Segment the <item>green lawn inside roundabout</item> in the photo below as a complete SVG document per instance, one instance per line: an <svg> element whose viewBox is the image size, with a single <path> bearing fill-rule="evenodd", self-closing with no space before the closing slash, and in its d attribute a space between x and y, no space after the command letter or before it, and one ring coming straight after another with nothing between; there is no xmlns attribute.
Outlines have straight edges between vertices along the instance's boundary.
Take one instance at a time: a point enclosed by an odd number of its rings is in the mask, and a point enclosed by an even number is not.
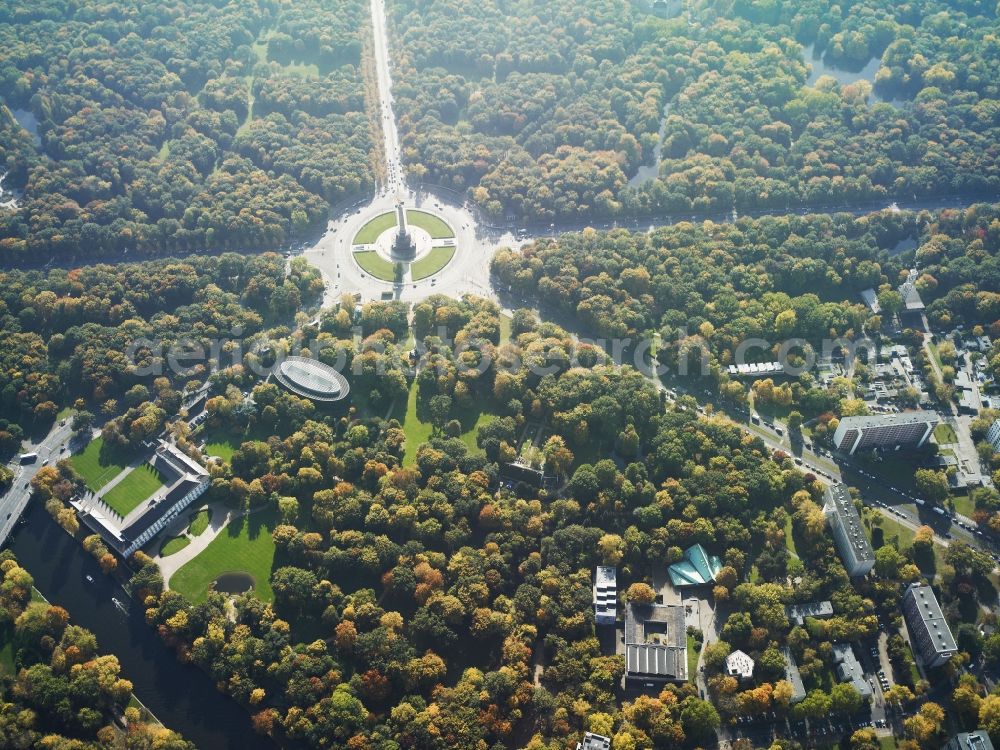
<svg viewBox="0 0 1000 750"><path fill-rule="evenodd" d="M411 264L411 273L413 281L418 281L433 275L442 270L451 260L455 256L456 246L441 246L432 248L427 255Z"/></svg>
<svg viewBox="0 0 1000 750"><path fill-rule="evenodd" d="M448 223L436 216L427 212L414 209L406 210L406 217L407 223L424 230L430 235L432 239L447 239L454 238L455 234L451 227Z"/></svg>
<svg viewBox="0 0 1000 750"><path fill-rule="evenodd" d="M383 232L397 225L395 212L390 211L381 214L368 221L358 232L355 237L353 243L355 245L365 245L374 243Z"/></svg>
<svg viewBox="0 0 1000 750"><path fill-rule="evenodd" d="M393 282L395 279L395 271L393 263L383 258L376 251L359 251L354 253L354 259L362 269L374 277L384 281Z"/></svg>
<svg viewBox="0 0 1000 750"><path fill-rule="evenodd" d="M382 212L367 220L355 234L351 249L353 258L360 269L374 279L390 283L401 283L409 279L415 282L427 279L442 271L456 256L455 232L450 224L439 216L431 212L417 209L407 209L406 219L410 234L417 246L417 258L412 261L393 262L389 255L390 236L395 237L398 225L396 211Z"/></svg>

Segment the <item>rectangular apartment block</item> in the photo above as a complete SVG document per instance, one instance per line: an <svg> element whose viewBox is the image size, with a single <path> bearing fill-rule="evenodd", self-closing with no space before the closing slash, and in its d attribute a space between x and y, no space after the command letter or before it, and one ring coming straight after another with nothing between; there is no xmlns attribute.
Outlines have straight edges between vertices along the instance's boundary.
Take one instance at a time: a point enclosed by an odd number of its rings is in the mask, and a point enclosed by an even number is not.
<svg viewBox="0 0 1000 750"><path fill-rule="evenodd" d="M939 420L937 413L927 411L913 411L900 413L868 416L844 417L840 421L834 436L834 443L839 450L852 454L859 450L882 448L919 447L923 445L932 433Z"/></svg>
<svg viewBox="0 0 1000 750"><path fill-rule="evenodd" d="M923 584L915 583L909 586L904 593L902 607L909 632L912 646L925 666L932 667L940 666L950 659L958 650L956 642L945 619L939 603L931 587Z"/></svg>
<svg viewBox="0 0 1000 750"><path fill-rule="evenodd" d="M824 512L834 538L835 545L848 574L853 577L866 575L873 567L875 560L871 544L862 527L859 515L845 484L834 484L827 488Z"/></svg>

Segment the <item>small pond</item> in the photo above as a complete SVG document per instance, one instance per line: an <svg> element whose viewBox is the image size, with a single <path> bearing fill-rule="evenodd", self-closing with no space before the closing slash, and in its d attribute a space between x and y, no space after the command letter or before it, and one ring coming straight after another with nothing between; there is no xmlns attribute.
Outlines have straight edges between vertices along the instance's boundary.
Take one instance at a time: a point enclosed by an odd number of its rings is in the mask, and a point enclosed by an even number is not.
<svg viewBox="0 0 1000 750"><path fill-rule="evenodd" d="M866 63L863 67L849 70L827 63L824 55L815 53L814 44L803 47L804 60L811 66L811 71L805 85L813 88L821 76L830 76L837 80L842 87L862 80L866 80L873 85L872 98L876 101L889 103L898 108L904 103L900 99L886 99L875 92L874 87L876 76L881 66L881 57L874 57Z"/></svg>
<svg viewBox="0 0 1000 750"><path fill-rule="evenodd" d="M230 594L239 594L252 590L255 586L255 581L253 577L247 573L238 571L225 573L216 578L213 584L214 590L221 593Z"/></svg>
<svg viewBox="0 0 1000 750"><path fill-rule="evenodd" d="M15 119L32 137L33 144L37 148L41 146L41 138L38 131L38 120L30 110L16 109L11 111Z"/></svg>

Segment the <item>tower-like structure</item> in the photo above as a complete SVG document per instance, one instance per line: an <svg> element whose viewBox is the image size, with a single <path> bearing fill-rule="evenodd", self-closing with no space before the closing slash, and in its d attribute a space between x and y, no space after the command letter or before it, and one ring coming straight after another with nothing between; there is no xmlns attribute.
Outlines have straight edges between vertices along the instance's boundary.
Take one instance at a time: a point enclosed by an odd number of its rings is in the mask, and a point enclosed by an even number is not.
<svg viewBox="0 0 1000 750"><path fill-rule="evenodd" d="M412 260L416 253L416 246L409 234L406 222L406 213L401 199L396 205L397 217L397 222L399 229L392 248L392 256L394 260Z"/></svg>

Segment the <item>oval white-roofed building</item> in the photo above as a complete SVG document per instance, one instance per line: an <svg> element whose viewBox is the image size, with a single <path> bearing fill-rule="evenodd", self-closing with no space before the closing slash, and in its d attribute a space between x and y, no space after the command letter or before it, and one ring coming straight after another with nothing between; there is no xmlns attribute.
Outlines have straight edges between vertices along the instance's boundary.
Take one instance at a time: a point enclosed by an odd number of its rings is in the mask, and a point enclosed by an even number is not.
<svg viewBox="0 0 1000 750"><path fill-rule="evenodd" d="M289 390L298 395L318 401L337 401L346 397L350 390L348 382L337 370L315 359L293 356L280 361L274 371L275 379Z"/></svg>

